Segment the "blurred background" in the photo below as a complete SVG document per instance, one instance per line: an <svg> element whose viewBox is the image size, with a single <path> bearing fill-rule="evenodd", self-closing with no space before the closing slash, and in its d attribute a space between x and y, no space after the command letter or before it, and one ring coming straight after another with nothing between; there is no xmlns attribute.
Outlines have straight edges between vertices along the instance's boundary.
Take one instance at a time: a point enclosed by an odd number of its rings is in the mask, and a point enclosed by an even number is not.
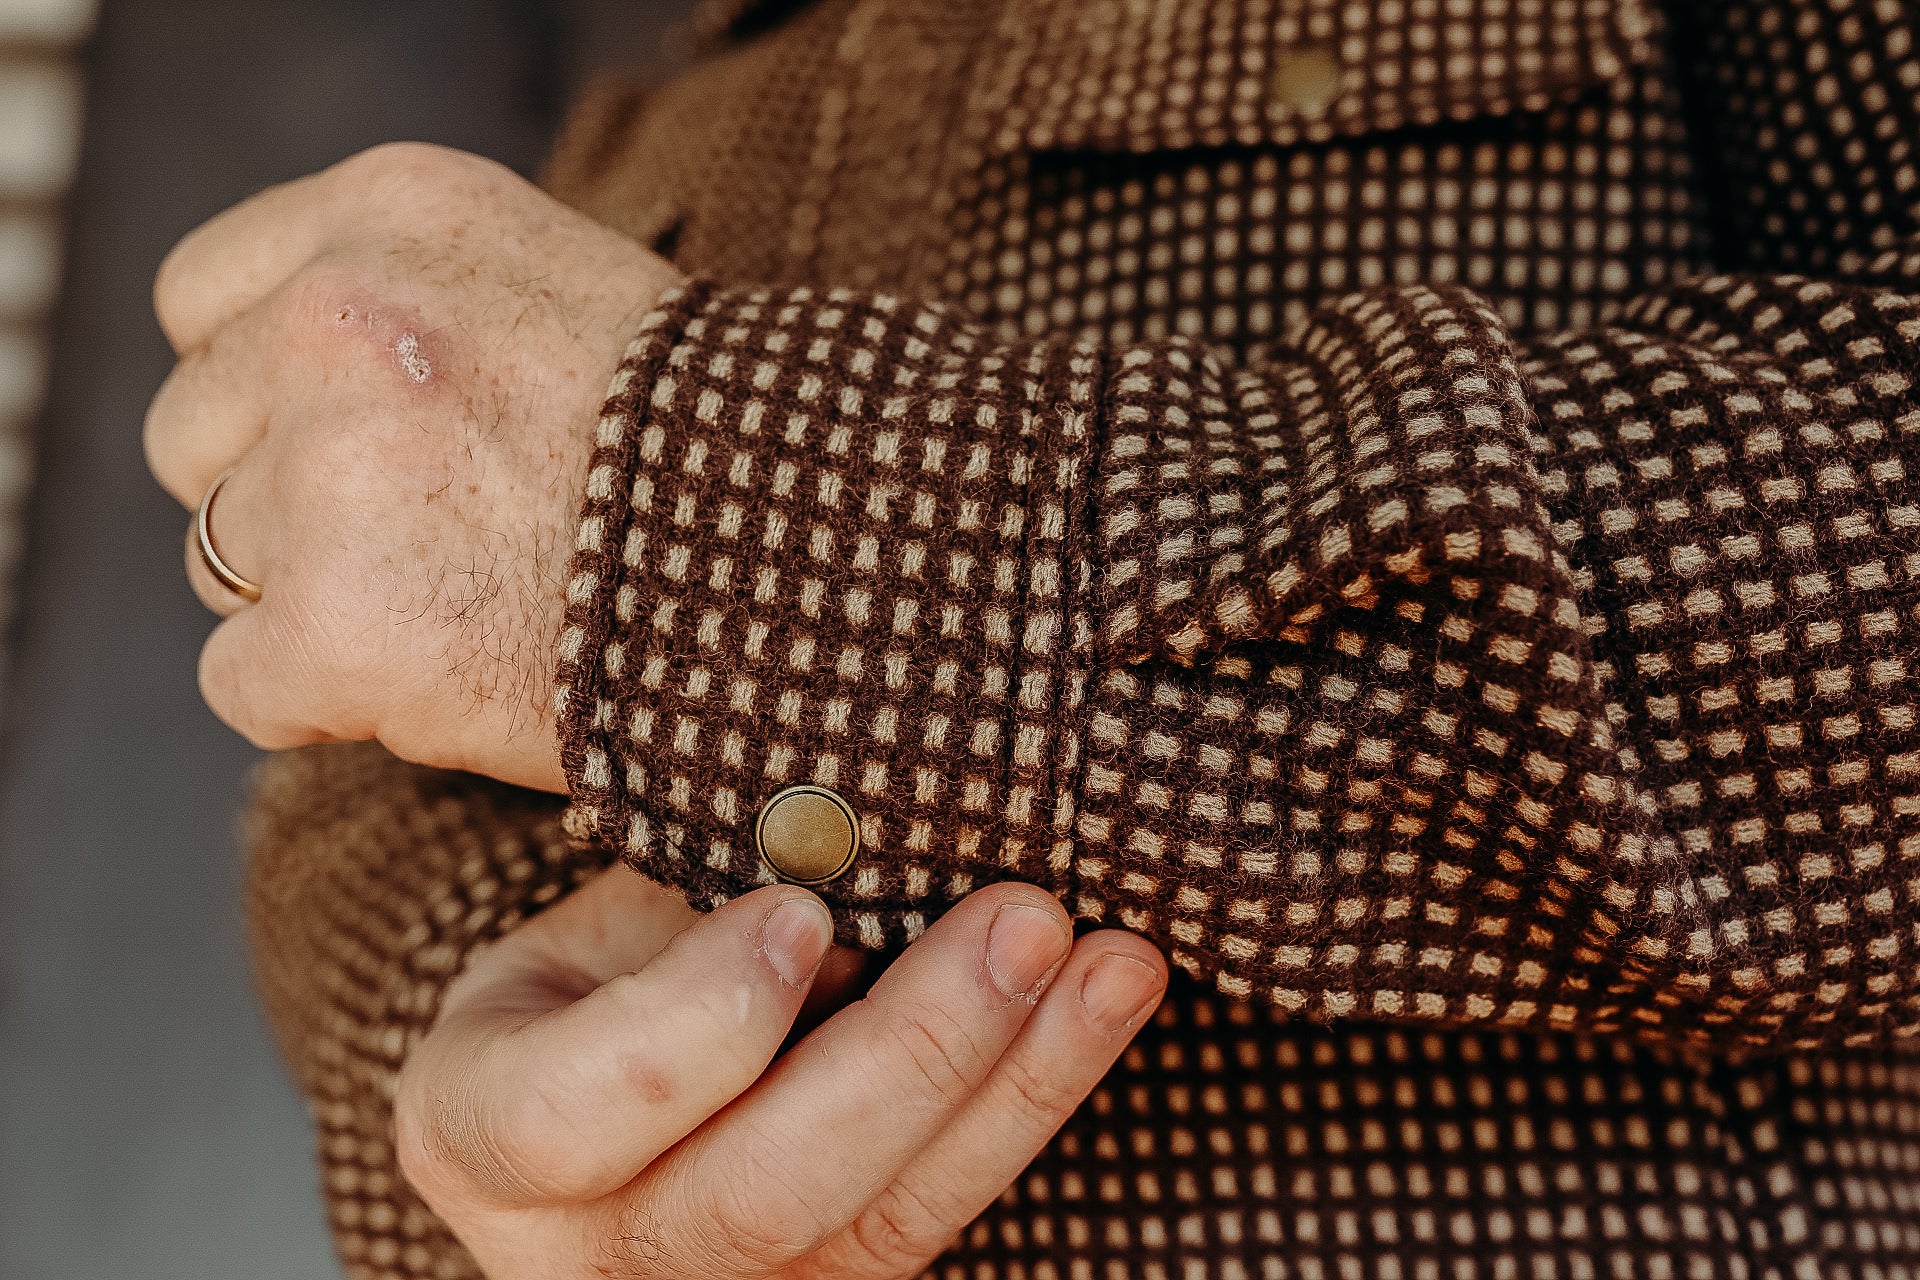
<svg viewBox="0 0 1920 1280"><path fill-rule="evenodd" d="M179 235L241 197L384 140L417 139L471 149L533 174L572 88L591 73L656 79L672 71L687 0L85 0L0 0L0 614L7 618L0 682L0 1269L3 1280L300 1280L337 1276L322 1224L308 1130L254 1004L243 941L234 812L253 754L202 708L193 663L211 621L188 592L180 567L186 515L146 477L138 442L145 405L172 363L147 302L154 267Z"/></svg>

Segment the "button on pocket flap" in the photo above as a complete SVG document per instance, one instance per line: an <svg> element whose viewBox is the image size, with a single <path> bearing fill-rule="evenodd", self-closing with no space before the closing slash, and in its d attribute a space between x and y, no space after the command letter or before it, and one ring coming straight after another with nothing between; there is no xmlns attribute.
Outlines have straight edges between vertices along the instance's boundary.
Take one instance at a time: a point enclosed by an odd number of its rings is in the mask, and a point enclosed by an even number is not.
<svg viewBox="0 0 1920 1280"><path fill-rule="evenodd" d="M1652 20L1639 0L1234 0L1016 0L1007 7L994 48L984 64L974 104L993 123L987 135L991 150L1087 150L1143 152L1201 146L1290 144L1549 106L1621 74L1651 55Z"/></svg>

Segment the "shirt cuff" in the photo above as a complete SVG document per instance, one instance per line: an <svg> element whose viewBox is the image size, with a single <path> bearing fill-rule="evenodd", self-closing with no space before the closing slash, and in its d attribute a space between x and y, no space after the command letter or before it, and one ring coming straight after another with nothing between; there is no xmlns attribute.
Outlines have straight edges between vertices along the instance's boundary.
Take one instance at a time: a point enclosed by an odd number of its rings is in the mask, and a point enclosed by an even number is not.
<svg viewBox="0 0 1920 1280"><path fill-rule="evenodd" d="M987 881L1019 878L1067 896L1074 765L1089 632L1067 566L1083 556L1077 475L1095 383L1065 346L1000 346L938 309L871 295L741 289L694 281L664 298L631 345L598 424L562 632L556 710L572 799L568 830L615 846L635 868L709 908L778 877L755 841L766 802L796 784L829 789L855 814L861 850L841 876L815 887L835 910L841 940L879 948L909 942L941 911Z"/></svg>

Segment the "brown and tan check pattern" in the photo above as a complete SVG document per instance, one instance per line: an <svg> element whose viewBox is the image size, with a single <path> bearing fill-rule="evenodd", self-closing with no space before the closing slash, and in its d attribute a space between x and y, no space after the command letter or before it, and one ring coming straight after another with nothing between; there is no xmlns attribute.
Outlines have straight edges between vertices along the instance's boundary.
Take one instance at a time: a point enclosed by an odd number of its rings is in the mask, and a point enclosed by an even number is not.
<svg viewBox="0 0 1920 1280"><path fill-rule="evenodd" d="M1003 343L934 309L850 295L697 289L648 321L600 430L565 655L572 776L582 826L709 903L771 880L748 831L764 797L795 781L838 787L863 811L863 862L826 896L844 907L847 939L896 946L979 882L1012 877L1048 884L1082 917L1143 930L1227 993L1306 1012L1678 1034L1806 1044L1920 1030L1914 933L1920 762L1903 650L1911 648L1920 520L1903 448L1920 406L1905 370L1920 364L1920 300L1868 286L1714 276L1633 307L1621 325L1515 350L1497 318L1470 295L1415 288L1350 297L1318 311L1281 358L1237 372L1188 343L1118 350L1071 342Z"/></svg>
<svg viewBox="0 0 1920 1280"><path fill-rule="evenodd" d="M470 1265L393 1176L389 1084L459 957L618 855L709 905L766 881L749 828L766 797L796 781L833 786L861 811L866 852L827 893L847 942L894 948L979 884L1014 877L1047 885L1081 918L1146 932L1186 971L1164 1015L1038 1163L934 1270L944 1279L1913 1280L1920 1272L1920 756L1911 665L1920 618L1920 255L1911 144L1920 132L1920 8L1897 0L1407 0L1403 3L824 0L729 6L716 23L778 24L646 100L603 99L555 161L556 188L613 224L671 250L698 281L645 322L599 423L561 654L571 852L555 804L350 751L305 753L272 769L258 817L257 921L270 1004L319 1113L336 1230L359 1275L470 1275Z"/></svg>
<svg viewBox="0 0 1920 1280"><path fill-rule="evenodd" d="M1228 1001L1180 978L1162 1011L1047 1151L930 1272L938 1280L1095 1276L1099 1280L1416 1279L1713 1277L1911 1280L1920 1264L1920 1060L1909 1055L1795 1056L1730 1065L1618 1039L1302 1023L1268 1002ZM612 855L572 848L558 831L558 802L472 778L401 765L373 748L333 748L290 755L267 777L254 812L253 917L264 993L316 1119L333 1233L354 1276L470 1280L479 1273L395 1170L389 1100L400 1067L462 957L593 873Z"/></svg>
<svg viewBox="0 0 1920 1280"><path fill-rule="evenodd" d="M1762 268L1853 273L1912 234L1920 108L1913 89L1920 81L1920 49L1916 49L1912 7L1905 3L1738 3L1693 3L1686 57L1698 67L1703 99L1710 104L1710 145L1702 151L1703 170L1720 195L1721 240L1738 259Z"/></svg>
<svg viewBox="0 0 1920 1280"><path fill-rule="evenodd" d="M1654 1051L1564 1036L1435 1035L1361 1027L1332 1032L1285 1024L1282 1012L1194 996L1163 1012L1044 1155L929 1273L938 1280L1023 1275L1417 1280L1588 1277L1910 1276L1920 1251L1920 1068L1912 1061L1869 1068L1796 1058L1739 1069L1709 1068Z"/></svg>
<svg viewBox="0 0 1920 1280"><path fill-rule="evenodd" d="M1014 56L988 73L973 112L980 153L965 175L939 288L973 313L1034 335L1092 326L1117 343L1188 335L1256 357L1326 297L1389 285L1462 284L1494 303L1511 327L1551 328L1609 318L1626 298L1705 266L1706 244L1673 72L1649 33L1662 29L1637 3L1563 3L1549 22L1542 5L1406 5L1404 22L1377 23L1366 4L1166 1L1154 4L1010 5L1001 39ZM1342 66L1341 93L1316 112L1292 105L1281 92L1302 47ZM1443 143L1422 127L1447 121Z"/></svg>

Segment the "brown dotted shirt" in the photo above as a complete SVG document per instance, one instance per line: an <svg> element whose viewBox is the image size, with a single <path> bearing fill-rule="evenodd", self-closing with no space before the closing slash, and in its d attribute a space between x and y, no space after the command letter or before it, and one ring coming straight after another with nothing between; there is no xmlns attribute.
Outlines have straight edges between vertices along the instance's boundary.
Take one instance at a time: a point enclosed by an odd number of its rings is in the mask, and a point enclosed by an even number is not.
<svg viewBox="0 0 1920 1280"><path fill-rule="evenodd" d="M266 991L320 1116L342 1251L361 1275L465 1274L459 1252L394 1178L382 1090L462 955L616 855L709 905L771 879L752 832L764 801L796 782L833 788L858 814L862 852L825 894L849 943L897 947L979 884L1012 877L1048 886L1081 918L1148 934L1193 978L1041 1160L935 1269L941 1277L1233 1278L1913 1277L1920 1263L1920 784L1912 642L1920 623L1920 296L1918 7L1900 0L1075 0L825 0L716 8L724 49L674 86L590 101L554 164L558 191L682 263L696 281L645 321L597 425L559 672L574 847L538 799L336 751L282 761L263 787L256 885Z"/></svg>

